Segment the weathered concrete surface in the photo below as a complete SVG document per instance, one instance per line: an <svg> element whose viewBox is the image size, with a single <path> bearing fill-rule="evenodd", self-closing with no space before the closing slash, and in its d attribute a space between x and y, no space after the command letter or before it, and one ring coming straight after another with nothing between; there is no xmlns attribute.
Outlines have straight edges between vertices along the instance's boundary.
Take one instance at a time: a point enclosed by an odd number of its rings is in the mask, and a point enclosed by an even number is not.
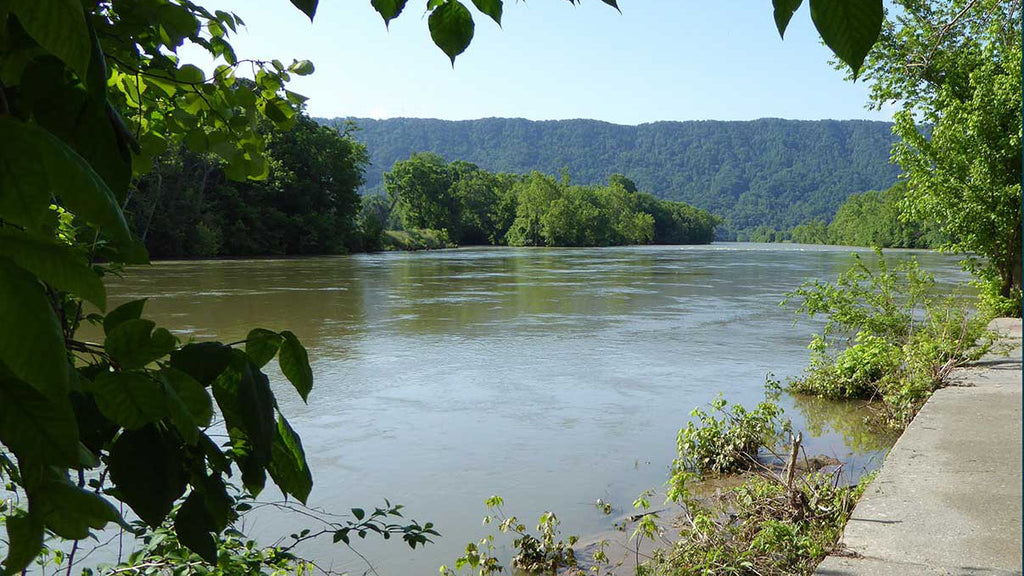
<svg viewBox="0 0 1024 576"><path fill-rule="evenodd" d="M1003 333L1014 348L1008 356L989 354L975 365L956 371L955 380L958 386L941 389L932 396L894 446L876 477L855 509L843 535L846 556L830 556L818 567L816 574L832 576L847 575L1022 574L1022 419L1021 320L999 319L991 327Z"/></svg>

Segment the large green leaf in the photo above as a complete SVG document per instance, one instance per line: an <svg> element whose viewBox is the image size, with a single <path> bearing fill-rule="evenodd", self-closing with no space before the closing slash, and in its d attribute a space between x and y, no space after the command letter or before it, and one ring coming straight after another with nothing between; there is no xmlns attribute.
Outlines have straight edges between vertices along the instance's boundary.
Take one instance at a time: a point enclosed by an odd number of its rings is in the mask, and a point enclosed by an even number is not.
<svg viewBox="0 0 1024 576"><path fill-rule="evenodd" d="M312 21L314 18L318 3L318 0L291 0L292 4L305 14Z"/></svg>
<svg viewBox="0 0 1024 576"><path fill-rule="evenodd" d="M0 257L0 361L18 378L54 400L66 395L68 379L68 362L61 325L42 286L32 274L5 258Z"/></svg>
<svg viewBox="0 0 1024 576"><path fill-rule="evenodd" d="M175 532L179 542L208 562L214 565L217 561L217 548L215 539L211 533L215 529L213 520L205 505L203 494L193 490L178 511L174 521Z"/></svg>
<svg viewBox="0 0 1024 576"><path fill-rule="evenodd" d="M379 13L384 20L386 25L388 25L390 21L400 15L406 3L406 0L371 0L371 4L375 10Z"/></svg>
<svg viewBox="0 0 1024 576"><path fill-rule="evenodd" d="M138 429L167 415L167 400L162 386L143 372L102 372L86 387L92 393L100 410L108 419L128 429Z"/></svg>
<svg viewBox="0 0 1024 576"><path fill-rule="evenodd" d="M883 0L809 0L812 19L823 40L841 60L851 67L856 78L865 58L879 36L884 18Z"/></svg>
<svg viewBox="0 0 1024 576"><path fill-rule="evenodd" d="M144 522L153 527L159 526L167 516L176 500L184 493L186 486L186 475L181 458L182 448L151 424L137 431L127 430L112 445L108 461L110 476L120 496Z"/></svg>
<svg viewBox="0 0 1024 576"><path fill-rule="evenodd" d="M503 4L502 0L472 0L473 4L482 12L493 19L497 24L501 25L501 20L503 8Z"/></svg>
<svg viewBox="0 0 1024 576"><path fill-rule="evenodd" d="M232 364L212 384L213 393L225 421L225 425L235 445L235 454L242 470L243 483L252 493L259 493L265 481L265 469L271 458L271 451L276 428L273 411L276 403L269 385L269 379L250 361L245 353L239 350L232 350Z"/></svg>
<svg viewBox="0 0 1024 576"><path fill-rule="evenodd" d="M25 233L7 229L0 229L0 257L5 257L15 264L28 271L55 288L72 293L94 304L102 310L106 304L106 295L104 286L100 278L84 259L69 246L42 239Z"/></svg>
<svg viewBox="0 0 1024 576"><path fill-rule="evenodd" d="M0 441L20 458L30 457L43 464L67 467L75 467L78 462L79 434L74 411L66 395L51 400L24 383L0 376Z"/></svg>
<svg viewBox="0 0 1024 576"><path fill-rule="evenodd" d="M216 378L222 374L232 361L232 349L218 342L191 343L171 353L170 360L170 365L174 368L188 374L197 381L204 386L210 385Z"/></svg>
<svg viewBox="0 0 1024 576"><path fill-rule="evenodd" d="M121 324L129 320L139 319L140 318L147 299L138 299L122 304L110 312L104 317L103 324L105 334L109 334Z"/></svg>
<svg viewBox="0 0 1024 576"><path fill-rule="evenodd" d="M121 323L106 336L104 347L107 353L117 364L121 368L126 370L140 368L171 353L177 345L177 340L170 332L163 328L155 328L155 322L144 319L133 319Z"/></svg>
<svg viewBox="0 0 1024 576"><path fill-rule="evenodd" d="M245 348L245 352L256 366L262 368L277 354L283 340L281 335L272 331L260 328L255 328L249 332L246 339Z"/></svg>
<svg viewBox="0 0 1024 576"><path fill-rule="evenodd" d="M774 18L780 37L784 37L785 32L793 15L802 3L802 0L773 0L774 14Z"/></svg>
<svg viewBox="0 0 1024 576"><path fill-rule="evenodd" d="M10 10L18 19L24 29L40 46L66 63L84 81L87 77L91 52L90 39L82 4L77 0L9 0L8 5Z"/></svg>
<svg viewBox="0 0 1024 576"><path fill-rule="evenodd" d="M276 432L272 449L272 456L269 468L270 475L282 492L295 497L301 502L305 503L312 488L313 479L306 460L300 438L291 427L283 415L279 414Z"/></svg>
<svg viewBox="0 0 1024 576"><path fill-rule="evenodd" d="M90 529L101 529L109 523L118 523L121 519L119 512L111 503L98 494L77 487L63 478L56 478L45 485L39 495L30 495L34 505L38 504L42 510L41 514L43 521L47 528L64 539L82 539L90 536Z"/></svg>
<svg viewBox="0 0 1024 576"><path fill-rule="evenodd" d="M163 369L159 372L164 381L184 403L196 426L206 427L211 424L213 413L212 400L202 384L197 381L186 373L172 367Z"/></svg>
<svg viewBox="0 0 1024 576"><path fill-rule="evenodd" d="M306 401L313 385L313 376L306 351L296 336L290 330L279 333L283 339L280 345L280 350L278 359L282 372L293 385L303 400Z"/></svg>
<svg viewBox="0 0 1024 576"><path fill-rule="evenodd" d="M0 116L0 192L0 214L6 220L37 230L50 211L48 207L56 196L71 213L102 230L120 244L130 244L131 235L117 200L105 182L86 161L66 144L39 126L17 120L9 116Z"/></svg>
<svg viewBox="0 0 1024 576"><path fill-rule="evenodd" d="M43 524L36 514L19 513L15 515L8 516L5 520L7 533L8 552L3 564L2 576L12 576L21 572L29 566L42 549L44 532Z"/></svg>
<svg viewBox="0 0 1024 576"><path fill-rule="evenodd" d="M113 112L102 97L98 98L79 85L72 82L65 76L63 67L56 60L44 60L27 69L22 80L22 94L32 111L34 121L74 149L100 175L120 202L125 198L132 173L131 154L126 142L119 134L119 124L112 119Z"/></svg>
<svg viewBox="0 0 1024 576"><path fill-rule="evenodd" d="M428 18L428 25L432 40L450 59L453 65L457 56L463 52L470 44L474 34L474 24L471 14L467 8L457 0L445 0L443 4L434 9Z"/></svg>

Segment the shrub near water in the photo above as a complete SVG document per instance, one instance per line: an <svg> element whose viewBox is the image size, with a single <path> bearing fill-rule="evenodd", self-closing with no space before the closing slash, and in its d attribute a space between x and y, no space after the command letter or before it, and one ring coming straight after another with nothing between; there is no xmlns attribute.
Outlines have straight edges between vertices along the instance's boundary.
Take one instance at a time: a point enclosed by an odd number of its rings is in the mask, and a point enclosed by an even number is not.
<svg viewBox="0 0 1024 576"><path fill-rule="evenodd" d="M864 477L858 485L847 487L838 485L834 474L812 474L798 480L791 488L774 478L753 477L715 503L706 504L685 498L686 511L677 543L671 548L660 552L650 564L652 573L670 576L682 576L716 574L727 575L811 574L824 557L834 549L852 510L870 479Z"/></svg>
<svg viewBox="0 0 1024 576"><path fill-rule="evenodd" d="M792 391L835 399L881 399L881 420L887 426L897 428L905 427L929 394L940 386L953 368L977 359L991 347L992 338L985 330L987 319L984 315L971 315L963 298L936 295L934 277L921 269L915 259L890 267L879 251L879 261L873 269L856 256L855 264L834 282L809 282L786 297L801 300L798 312L813 317L823 314L828 319L822 333L814 336L809 347L813 352L811 365L802 377L792 381L789 386Z"/></svg>
<svg viewBox="0 0 1024 576"><path fill-rule="evenodd" d="M690 471L698 473L729 473L748 469L757 462L759 451L764 447L772 446L790 424L781 420L783 410L774 403L766 401L759 403L755 409L749 410L736 403L730 408L725 400L719 397L710 404L720 417L697 408L690 415L698 421L689 423L678 433L677 442L679 456L673 464L673 473L677 475L681 471Z"/></svg>

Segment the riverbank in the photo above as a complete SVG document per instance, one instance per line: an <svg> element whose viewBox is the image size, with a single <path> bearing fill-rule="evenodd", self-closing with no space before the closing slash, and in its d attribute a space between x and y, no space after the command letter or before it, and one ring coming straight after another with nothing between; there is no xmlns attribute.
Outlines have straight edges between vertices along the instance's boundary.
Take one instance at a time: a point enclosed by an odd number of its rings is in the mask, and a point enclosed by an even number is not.
<svg viewBox="0 0 1024 576"><path fill-rule="evenodd" d="M1013 349L1006 356L993 352L968 367L957 370L951 378L952 385L934 393L897 442L855 509L844 531L841 551L825 560L815 572L822 575L914 574L1020 574L1022 565L1022 534L1021 319L996 319L991 325Z"/></svg>

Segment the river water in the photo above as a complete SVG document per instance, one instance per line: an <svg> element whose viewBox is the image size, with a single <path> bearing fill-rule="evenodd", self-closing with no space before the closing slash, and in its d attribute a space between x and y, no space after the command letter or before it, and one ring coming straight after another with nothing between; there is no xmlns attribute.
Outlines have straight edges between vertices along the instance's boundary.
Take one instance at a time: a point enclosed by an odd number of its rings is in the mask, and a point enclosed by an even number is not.
<svg viewBox="0 0 1024 576"><path fill-rule="evenodd" d="M565 533L587 534L608 530L611 521L592 506L598 497L623 512L641 490L662 485L675 449L675 435L694 407L705 405L721 392L730 401L752 405L762 398L766 373L782 379L800 374L808 362L808 337L818 326L777 305L785 293L810 278L832 279L851 262L852 248L751 244L716 244L708 246L577 249L493 248L300 259L158 263L107 282L113 303L148 296L147 315L183 338L241 340L252 326L294 331L308 348L316 383L306 406L276 373L275 390L283 411L301 435L316 482L309 504L333 512L382 505L384 497L404 504L406 517L433 522L444 536L424 550L411 551L400 540L355 542L381 576L436 574L440 563L451 564L469 541L481 538L485 497L501 494L509 511L532 525L544 509L558 513ZM808 451L839 457L853 474L877 466L892 440L865 431L857 407L786 397L780 400L797 428L806 430ZM324 540L301 550L323 565L360 574L369 568L351 551ZM246 528L267 543L311 523L300 515L247 517ZM952 257L929 252L892 251L899 258L917 257L948 288L967 279Z"/></svg>

